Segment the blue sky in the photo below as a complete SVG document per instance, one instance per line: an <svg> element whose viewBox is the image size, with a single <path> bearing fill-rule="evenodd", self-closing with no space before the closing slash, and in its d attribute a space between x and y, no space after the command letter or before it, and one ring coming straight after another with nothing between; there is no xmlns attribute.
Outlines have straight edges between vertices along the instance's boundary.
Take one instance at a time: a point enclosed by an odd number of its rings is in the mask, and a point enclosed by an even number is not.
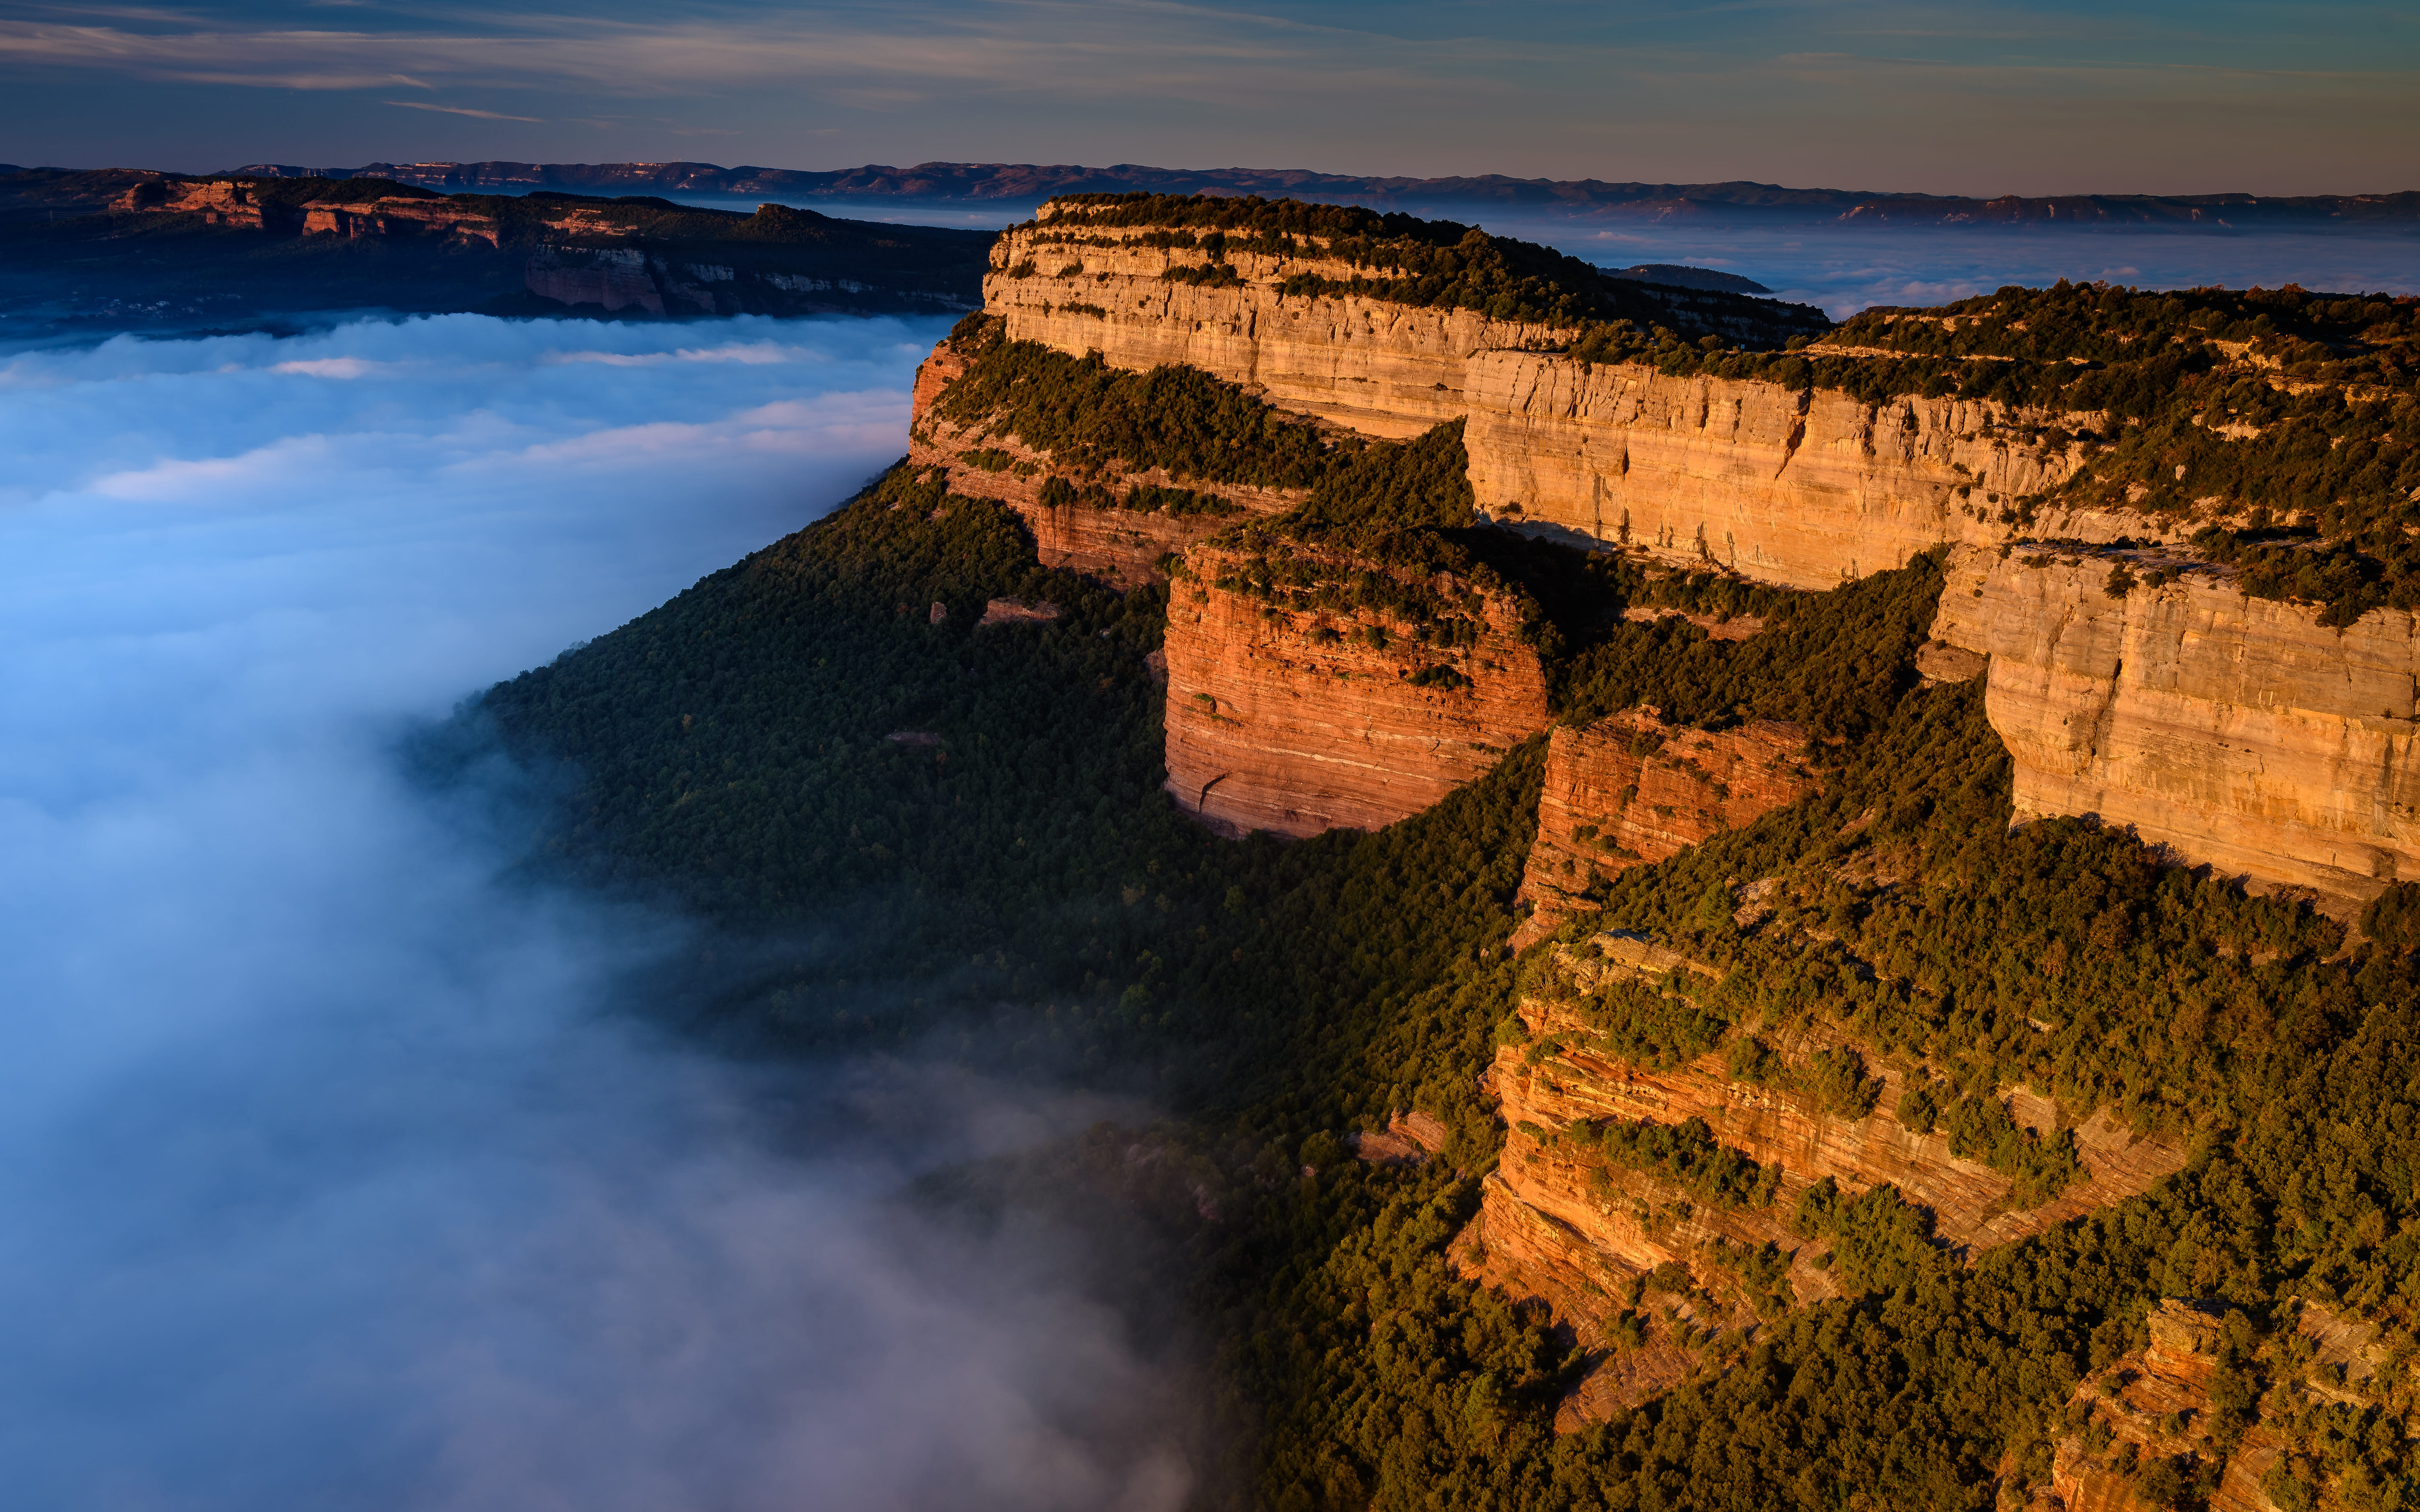
<svg viewBox="0 0 2420 1512"><path fill-rule="evenodd" d="M892 4L666 6L612 0L579 11L349 0L236 6L0 5L0 162L211 169L257 161L345 165L374 160L702 161L804 168L938 160L1313 167L1335 172L1719 179L1944 193L2358 192L2420 188L2420 9L2406 3L1911 4L1879 0L1760 0L1679 5L1436 0L1222 6L1140 0L895 0Z"/></svg>

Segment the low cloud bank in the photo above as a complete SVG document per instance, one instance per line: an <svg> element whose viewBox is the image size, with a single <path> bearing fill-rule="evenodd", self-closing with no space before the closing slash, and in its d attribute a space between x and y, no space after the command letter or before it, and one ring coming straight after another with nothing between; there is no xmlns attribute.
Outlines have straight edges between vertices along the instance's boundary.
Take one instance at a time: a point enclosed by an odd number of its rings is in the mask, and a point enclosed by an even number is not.
<svg viewBox="0 0 2420 1512"><path fill-rule="evenodd" d="M919 1169L1080 1127L1097 1109L934 1068L870 1063L738 1069L658 1040L611 1007L648 972L699 946L680 922L503 881L510 846L488 810L445 809L399 779L389 753L408 722L624 619L815 515L901 450L911 366L940 331L932 322L733 322L628 328L457 317L25 355L1 364L0 733L0 1447L12 1505L33 1508L1163 1508L1188 1485L1184 1374L1140 1347L1094 1287L1101 1257L1035 1225L943 1234L892 1198Z"/></svg>

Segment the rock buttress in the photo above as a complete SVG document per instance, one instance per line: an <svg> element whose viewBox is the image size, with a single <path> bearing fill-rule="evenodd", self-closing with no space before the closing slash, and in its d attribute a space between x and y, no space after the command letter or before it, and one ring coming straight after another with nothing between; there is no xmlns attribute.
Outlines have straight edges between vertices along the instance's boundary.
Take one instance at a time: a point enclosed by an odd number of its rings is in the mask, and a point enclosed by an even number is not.
<svg viewBox="0 0 2420 1512"><path fill-rule="evenodd" d="M1745 825L1817 789L1818 783L1806 764L1807 733L1796 725L1761 719L1736 730L1714 733L1667 727L1653 709L1641 707L1582 726L1557 726L1550 738L1537 830L1517 900L1534 910L1512 938L1516 949L1544 936L1580 907L1592 881L1629 867L1661 861L1726 829Z"/></svg>
<svg viewBox="0 0 2420 1512"><path fill-rule="evenodd" d="M2245 596L2224 570L2151 552L2021 546L2006 554L1968 549L1954 556L1932 634L1936 640L1990 656L1986 713L2013 759L2017 816L2094 814L2185 861L2315 891L2340 912L2378 893L2390 880L2420 878L2420 754L2415 754L2414 687L2420 673L2420 628L2409 611L2375 610L2343 629L2319 626L2314 608Z"/></svg>
<svg viewBox="0 0 2420 1512"><path fill-rule="evenodd" d="M1450 580L1414 584L1458 607L1449 641L1378 607L1284 609L1250 590L1254 560L1232 549L1208 545L1191 550L1171 594L1167 637L1167 786L1187 811L1224 834L1262 829L1296 838L1341 827L1374 829L1419 811L1494 766L1512 748L1548 722L1545 680L1538 656L1521 639L1516 608ZM1294 560L1347 583L1365 569L1360 563L1304 553Z"/></svg>
<svg viewBox="0 0 2420 1512"><path fill-rule="evenodd" d="M2031 1210L2010 1206L2011 1180L1986 1165L1953 1155L1945 1134L1915 1133L1893 1114L1905 1085L1900 1072L1866 1053L1866 1072L1880 1084L1870 1113L1838 1117L1784 1073L1757 1084L1732 1080L1717 1052L1664 1070L1625 1061L1603 1049L1579 1003L1531 993L1517 1007L1528 1043L1499 1048L1487 1082L1509 1129L1502 1158L1484 1184L1481 1211L1453 1248L1459 1268L1517 1299L1540 1297L1600 1360L1558 1417L1562 1428L1602 1419L1677 1379L1710 1331L1770 1321L1775 1308L1836 1294L1832 1273L1815 1264L1823 1248L1791 1227L1799 1197L1827 1177L1848 1195L1888 1182L1910 1203L1931 1210L1937 1240L1960 1248L1986 1248L2024 1238L2098 1207L2143 1193L2184 1163L2180 1141L2133 1135L2103 1109L2071 1129L2086 1179ZM1761 1201L1718 1202L1671 1185L1653 1172L1613 1165L1570 1133L1607 1121L1680 1127L1700 1119L1713 1141L1755 1162L1767 1184ZM1557 947L1557 977L1581 996L1618 979L1689 982L1685 994L1712 990L1711 971L1630 935L1606 934L1579 949ZM1819 1023L1769 1037L1784 1066L1802 1066L1819 1051L1860 1048L1835 1027ZM1625 1318L1660 1266L1688 1266L1696 1279L1624 1338ZM2051 1134L2062 1121L2055 1104L2023 1088L2001 1089L2017 1123ZM1748 1255L1769 1242L1779 1252L1760 1288Z"/></svg>

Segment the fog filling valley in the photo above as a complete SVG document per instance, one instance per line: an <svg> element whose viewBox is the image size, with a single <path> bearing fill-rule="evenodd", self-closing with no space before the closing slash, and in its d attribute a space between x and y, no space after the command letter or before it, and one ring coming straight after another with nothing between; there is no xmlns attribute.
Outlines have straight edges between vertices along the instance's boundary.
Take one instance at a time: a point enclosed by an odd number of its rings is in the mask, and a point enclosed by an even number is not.
<svg viewBox="0 0 2420 1512"><path fill-rule="evenodd" d="M730 1065L651 1034L619 1004L640 976L698 945L682 921L508 879L518 832L510 804L432 797L402 775L398 740L476 690L616 625L825 511L904 449L909 377L940 322L751 320L639 326L448 317L23 354L0 363L0 1451L10 1506L32 1508L1157 1508L1180 1502L1190 1475L1174 1427L1199 1413L1084 1283L1086 1256L1041 1225L940 1233L894 1198L920 1170L1081 1128L1098 1108L917 1064Z"/></svg>

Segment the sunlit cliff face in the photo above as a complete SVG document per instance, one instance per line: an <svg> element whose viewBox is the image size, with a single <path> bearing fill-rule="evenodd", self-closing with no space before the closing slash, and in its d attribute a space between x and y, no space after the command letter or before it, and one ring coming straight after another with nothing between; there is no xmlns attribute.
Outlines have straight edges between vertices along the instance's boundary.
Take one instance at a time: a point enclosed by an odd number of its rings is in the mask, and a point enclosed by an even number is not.
<svg viewBox="0 0 2420 1512"><path fill-rule="evenodd" d="M1047 1234L943 1243L890 1199L925 1164L1029 1141L1099 1112L909 1066L734 1069L655 1041L622 1012L633 973L698 948L689 924L509 882L510 803L432 800L399 778L391 752L406 725L647 607L819 513L904 448L908 374L939 328L881 321L630 328L450 318L18 356L0 374L0 1449L13 1506L597 1508L959 1505L1156 1507L1183 1492L1168 1390L1082 1288L1083 1257Z"/></svg>

